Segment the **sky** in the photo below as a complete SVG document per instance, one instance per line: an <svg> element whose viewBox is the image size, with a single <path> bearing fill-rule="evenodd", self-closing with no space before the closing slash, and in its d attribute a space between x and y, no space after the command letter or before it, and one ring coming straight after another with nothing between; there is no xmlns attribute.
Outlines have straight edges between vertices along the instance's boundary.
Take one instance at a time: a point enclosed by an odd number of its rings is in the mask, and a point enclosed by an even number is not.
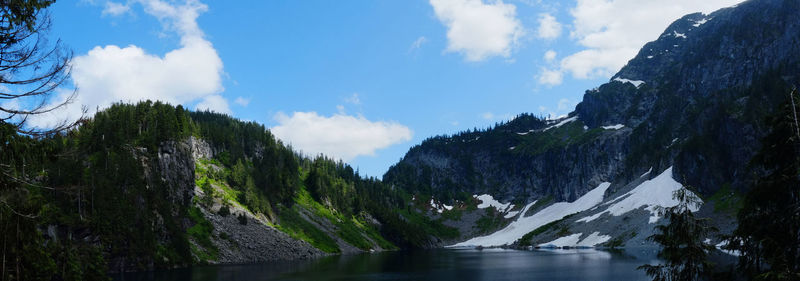
<svg viewBox="0 0 800 281"><path fill-rule="evenodd" d="M477 128L486 128L525 112L554 117L570 113L586 91L608 81L646 42L655 40L670 23L687 13L708 12L737 4L741 0L575 0L553 1L529 0L315 0L293 1L151 0L60 0L49 9L53 22L49 37L59 40L73 51L71 84L62 86L52 101L57 102L77 88L78 98L66 108L30 121L31 126L47 127L57 121L78 116L83 105L92 113L120 101L159 100L193 109L210 110L266 125L279 139L308 155L324 154L351 164L363 175L379 177L412 147L429 137Z"/></svg>

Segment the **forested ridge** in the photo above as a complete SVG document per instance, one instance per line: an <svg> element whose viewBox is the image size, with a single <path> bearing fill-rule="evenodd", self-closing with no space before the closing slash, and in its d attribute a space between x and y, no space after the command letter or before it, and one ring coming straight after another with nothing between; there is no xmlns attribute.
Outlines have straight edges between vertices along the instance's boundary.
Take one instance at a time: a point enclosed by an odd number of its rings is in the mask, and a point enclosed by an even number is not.
<svg viewBox="0 0 800 281"><path fill-rule="evenodd" d="M403 191L387 187L379 179L363 177L349 165L321 156L311 158L303 156L280 142L261 124L240 121L222 114L190 111L164 103L147 101L136 104L116 104L87 120L73 130L35 138L17 133L5 123L0 134L0 159L2 166L0 219L3 253L3 277L7 280L49 280L53 278L92 280L106 279L108 270L141 270L192 265L216 260L217 251L210 241L212 228L198 208L205 206L209 211L214 202L223 202L219 212L228 212L230 204L240 205L292 237L305 241L325 252L338 253L339 248L333 240L304 219L302 213L307 212L334 222L337 237L363 250L370 250L375 242L382 249L431 247L437 230L446 228L422 215L400 216L397 210L402 209L404 214L418 214L406 203L411 197ZM187 169L192 172L188 177L175 171L161 170L166 149L190 138L207 141L215 153L212 159L202 159ZM194 186L204 191L202 196L192 193ZM188 181L189 190L175 184Z"/></svg>

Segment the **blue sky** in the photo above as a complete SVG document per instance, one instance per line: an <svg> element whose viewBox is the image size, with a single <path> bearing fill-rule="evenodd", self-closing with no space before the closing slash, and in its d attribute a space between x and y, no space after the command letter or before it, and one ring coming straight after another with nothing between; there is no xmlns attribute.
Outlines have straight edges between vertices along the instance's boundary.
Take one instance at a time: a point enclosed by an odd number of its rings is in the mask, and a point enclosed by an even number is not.
<svg viewBox="0 0 800 281"><path fill-rule="evenodd" d="M54 22L50 37L59 38L74 51L73 80L79 91L78 103L93 109L106 107L112 102L158 99L192 108L206 108L264 124L286 143L309 154L324 153L346 160L365 174L380 177L388 167L401 158L410 147L431 136L490 126L524 112L556 116L570 112L586 90L606 82L645 42L654 40L669 23L688 12L708 12L740 2L736 0L649 0L586 0L572 1L500 0L292 1L201 1L191 0L59 1L50 9ZM59 116L74 114L69 108ZM47 119L34 124L47 125Z"/></svg>

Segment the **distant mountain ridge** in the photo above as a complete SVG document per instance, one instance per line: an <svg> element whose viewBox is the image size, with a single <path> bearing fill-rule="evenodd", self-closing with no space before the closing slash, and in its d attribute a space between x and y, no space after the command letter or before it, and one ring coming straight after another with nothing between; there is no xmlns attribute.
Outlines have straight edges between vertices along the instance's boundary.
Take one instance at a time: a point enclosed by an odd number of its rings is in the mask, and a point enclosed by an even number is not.
<svg viewBox="0 0 800 281"><path fill-rule="evenodd" d="M709 195L726 183L742 189L746 180L743 171L764 133L763 119L788 92L800 68L800 22L796 16L799 6L796 1L770 0L753 0L706 15L698 13L685 16L671 24L658 39L645 45L640 52L607 83L586 92L582 101L568 117L575 119L561 127L545 131L544 127L556 123L526 114L486 131L466 132L449 137L434 137L413 148L384 175L384 181L409 190L425 190L444 198L452 198L462 191L469 193L490 193L508 200L524 197L532 199L549 195L561 200L573 200L604 180L625 184L649 169L662 170L675 163L677 174L685 175L688 183ZM719 147L720 153L695 150L709 146ZM710 171L720 175L706 180L699 177ZM718 168L722 163L731 168L728 172Z"/></svg>
<svg viewBox="0 0 800 281"><path fill-rule="evenodd" d="M634 58L605 84L585 92L583 100L569 116L556 120L547 120L526 114L487 130L431 138L414 147L383 176L384 183L416 193L427 194L444 203L469 202L475 194L489 194L505 202L515 202L519 207L539 201L572 202L604 183L611 183L605 192L605 198L637 187L640 183L668 170L676 181L691 188L702 198L712 198L720 191L745 192L761 170L748 164L760 147L759 140L769 131L764 121L788 95L792 87L800 82L800 2L787 0L751 0L707 15L698 13L687 15L671 24L655 41L646 44ZM641 235L649 223L644 223L641 229L629 231ZM565 223L584 228L573 219ZM589 229L597 229L599 222L593 222ZM533 209L522 217L535 214ZM557 219L571 214L560 214Z"/></svg>

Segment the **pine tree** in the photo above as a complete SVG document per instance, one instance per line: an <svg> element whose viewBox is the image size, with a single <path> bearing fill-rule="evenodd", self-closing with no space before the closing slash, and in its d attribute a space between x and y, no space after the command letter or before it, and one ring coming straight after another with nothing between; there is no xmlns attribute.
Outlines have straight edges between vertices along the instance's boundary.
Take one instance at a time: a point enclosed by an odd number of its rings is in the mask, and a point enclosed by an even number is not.
<svg viewBox="0 0 800 281"><path fill-rule="evenodd" d="M51 26L51 20L46 10L56 0L36 0L18 1L0 1L0 62L0 101L12 101L22 104L33 104L31 108L17 108L0 104L0 124L7 124L13 128L15 132L36 136L49 135L75 127L82 121L82 117L75 120L63 120L49 129L39 129L25 126L30 117L51 112L68 104L74 100L76 91L61 102L51 103L47 100L56 96L56 89L65 84L70 75L70 62L72 55L60 41L50 46L44 38Z"/></svg>
<svg viewBox="0 0 800 281"><path fill-rule="evenodd" d="M710 233L717 230L708 225L708 218L697 218L692 211L692 207L698 207L701 202L699 198L685 188L681 188L673 193L673 198L679 201L678 205L660 210L661 215L668 220L667 224L656 226L657 233L647 238L661 245L661 249L657 256L664 260L667 264L651 265L643 265L639 267L655 280L660 281L687 280L698 280L704 273L709 272L711 265L706 259L707 253L715 249L702 241Z"/></svg>
<svg viewBox="0 0 800 281"><path fill-rule="evenodd" d="M763 176L756 179L751 190L746 196L744 206L738 217L738 227L734 232L728 247L741 253L739 264L746 274L757 279L770 280L800 280L800 129L798 125L798 116L796 91L792 91L789 97L776 115L769 120L771 131L762 141L762 149L751 162L753 169L762 172Z"/></svg>

